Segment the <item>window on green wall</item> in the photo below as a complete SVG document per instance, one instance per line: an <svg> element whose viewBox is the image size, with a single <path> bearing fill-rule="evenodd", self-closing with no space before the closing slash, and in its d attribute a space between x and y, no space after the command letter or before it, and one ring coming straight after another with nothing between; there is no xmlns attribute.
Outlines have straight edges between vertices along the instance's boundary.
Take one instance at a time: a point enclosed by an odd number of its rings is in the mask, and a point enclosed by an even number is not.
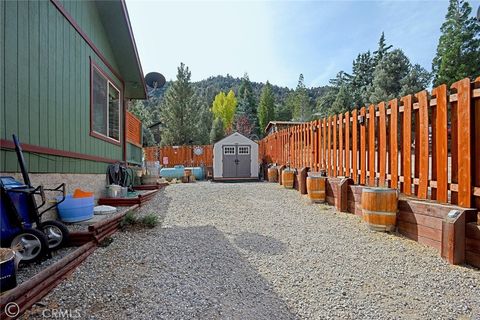
<svg viewBox="0 0 480 320"><path fill-rule="evenodd" d="M91 74L92 78L91 83L91 134L96 137L104 139L108 141L119 143L120 141L120 130L121 92L99 68L92 63Z"/></svg>

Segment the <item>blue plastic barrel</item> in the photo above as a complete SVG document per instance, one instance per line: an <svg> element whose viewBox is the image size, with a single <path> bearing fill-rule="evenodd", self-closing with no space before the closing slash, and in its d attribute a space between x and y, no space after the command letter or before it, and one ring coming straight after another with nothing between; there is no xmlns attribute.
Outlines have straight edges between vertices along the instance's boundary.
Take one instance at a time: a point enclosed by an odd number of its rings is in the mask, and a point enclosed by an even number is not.
<svg viewBox="0 0 480 320"><path fill-rule="evenodd" d="M2 248L1 250L9 251L5 255L4 260L0 261L0 287L2 290L2 292L9 290L16 287L17 283L16 279L15 260L15 252L10 249Z"/></svg>
<svg viewBox="0 0 480 320"><path fill-rule="evenodd" d="M65 201L61 202L57 207L59 216L62 221L71 223L72 222L77 222L87 220L92 218L94 214L94 197L77 198L73 198L71 194L66 196ZM62 200L59 197L58 200Z"/></svg>

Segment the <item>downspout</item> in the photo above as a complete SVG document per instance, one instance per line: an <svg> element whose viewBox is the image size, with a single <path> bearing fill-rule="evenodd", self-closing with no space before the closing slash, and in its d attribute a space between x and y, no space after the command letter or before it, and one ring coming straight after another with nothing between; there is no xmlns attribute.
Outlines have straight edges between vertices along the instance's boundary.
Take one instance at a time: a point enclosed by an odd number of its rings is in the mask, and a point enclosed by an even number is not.
<svg viewBox="0 0 480 320"><path fill-rule="evenodd" d="M128 166L127 157L127 152L126 147L127 149L126 130L126 121L127 103L127 99L123 99L123 121L122 119L123 125L123 140L122 149L124 165L127 167ZM123 89L125 90L125 85L123 85Z"/></svg>

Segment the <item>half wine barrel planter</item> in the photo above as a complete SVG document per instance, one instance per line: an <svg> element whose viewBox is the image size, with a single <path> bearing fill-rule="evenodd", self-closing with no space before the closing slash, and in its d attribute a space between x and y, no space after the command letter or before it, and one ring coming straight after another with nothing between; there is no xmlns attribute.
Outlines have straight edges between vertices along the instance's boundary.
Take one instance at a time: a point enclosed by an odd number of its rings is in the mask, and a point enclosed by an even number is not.
<svg viewBox="0 0 480 320"><path fill-rule="evenodd" d="M278 182L278 171L277 167L271 167L269 168L268 169L268 181L271 182Z"/></svg>
<svg viewBox="0 0 480 320"><path fill-rule="evenodd" d="M307 191L309 199L314 203L321 203L325 202L326 198L326 177L320 176L320 174L318 173L309 172L306 181Z"/></svg>
<svg viewBox="0 0 480 320"><path fill-rule="evenodd" d="M397 190L386 188L363 188L361 200L362 208L363 220L367 222L370 229L377 231L394 231L396 226L396 219L398 199L398 195Z"/></svg>
<svg viewBox="0 0 480 320"><path fill-rule="evenodd" d="M285 188L289 189L293 189L294 187L294 171L290 169L286 169L282 171L282 181Z"/></svg>

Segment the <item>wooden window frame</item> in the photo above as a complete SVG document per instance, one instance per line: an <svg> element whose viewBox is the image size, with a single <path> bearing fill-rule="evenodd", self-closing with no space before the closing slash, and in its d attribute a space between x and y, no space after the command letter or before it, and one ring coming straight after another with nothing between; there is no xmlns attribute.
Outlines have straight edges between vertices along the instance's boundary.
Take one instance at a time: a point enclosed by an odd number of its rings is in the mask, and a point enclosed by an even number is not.
<svg viewBox="0 0 480 320"><path fill-rule="evenodd" d="M119 146L121 145L123 128L122 127L123 116L122 115L123 91L117 86L112 78L106 74L99 65L95 63L90 56L90 119L90 136L113 144ZM94 70L98 72L107 82L107 135L108 133L108 105L109 93L108 95L109 85L118 91L119 97L118 96L119 104L118 108L119 120L119 140L117 140L101 133L97 132L93 129L93 107L93 82Z"/></svg>

